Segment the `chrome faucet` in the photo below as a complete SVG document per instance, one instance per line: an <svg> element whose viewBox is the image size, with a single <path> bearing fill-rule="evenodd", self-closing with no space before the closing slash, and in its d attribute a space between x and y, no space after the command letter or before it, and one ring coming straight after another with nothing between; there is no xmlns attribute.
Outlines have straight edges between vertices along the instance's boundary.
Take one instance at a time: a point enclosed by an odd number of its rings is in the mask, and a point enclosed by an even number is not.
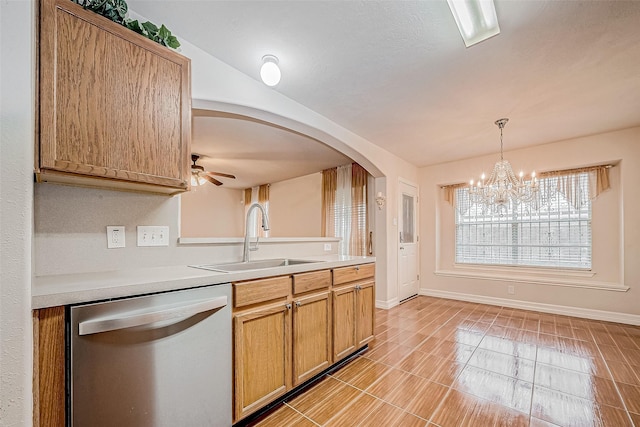
<svg viewBox="0 0 640 427"><path fill-rule="evenodd" d="M269 231L269 223L267 214L263 206L258 203L254 203L247 209L246 220L245 234L243 252L243 257L242 262L249 262L249 250L258 250L258 244L259 236L257 237L255 248L250 248L249 239L249 235L248 231L249 227L249 219L251 214L254 209L259 208L262 213L262 227L265 231Z"/></svg>

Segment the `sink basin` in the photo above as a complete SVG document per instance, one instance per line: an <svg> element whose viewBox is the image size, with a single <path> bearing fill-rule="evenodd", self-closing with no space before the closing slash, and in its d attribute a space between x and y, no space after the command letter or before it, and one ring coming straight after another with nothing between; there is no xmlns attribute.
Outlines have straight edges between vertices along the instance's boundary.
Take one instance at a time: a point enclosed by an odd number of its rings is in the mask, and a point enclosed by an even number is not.
<svg viewBox="0 0 640 427"><path fill-rule="evenodd" d="M303 264L321 262L319 261L291 259L269 259L265 260L259 260L246 262L242 262L222 264L214 264L194 265L190 267L222 272L232 272L252 270L256 270Z"/></svg>

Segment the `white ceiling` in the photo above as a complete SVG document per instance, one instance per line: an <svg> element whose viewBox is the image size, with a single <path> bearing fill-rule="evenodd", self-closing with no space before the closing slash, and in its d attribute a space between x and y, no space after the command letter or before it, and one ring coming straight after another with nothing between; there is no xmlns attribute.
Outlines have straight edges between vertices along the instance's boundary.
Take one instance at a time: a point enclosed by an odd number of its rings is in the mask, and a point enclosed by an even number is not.
<svg viewBox="0 0 640 427"><path fill-rule="evenodd" d="M203 156L197 161L205 170L232 174L236 176L236 180L223 177L216 177L227 188L242 189L262 184L279 182L352 162L349 158L322 143L308 137L286 129L245 117L201 110L193 110L193 129L192 152Z"/></svg>
<svg viewBox="0 0 640 427"><path fill-rule="evenodd" d="M422 166L498 152L500 135L493 121L504 116L511 118L504 135L507 150L640 125L640 1L567 1L545 0L495 1L501 34L466 49L445 1L198 1L176 0L152 1L129 0L130 8L156 23L164 23L175 33L258 81L262 55L275 54L279 59L283 77L276 90L417 166ZM272 147L260 153L268 155Z"/></svg>

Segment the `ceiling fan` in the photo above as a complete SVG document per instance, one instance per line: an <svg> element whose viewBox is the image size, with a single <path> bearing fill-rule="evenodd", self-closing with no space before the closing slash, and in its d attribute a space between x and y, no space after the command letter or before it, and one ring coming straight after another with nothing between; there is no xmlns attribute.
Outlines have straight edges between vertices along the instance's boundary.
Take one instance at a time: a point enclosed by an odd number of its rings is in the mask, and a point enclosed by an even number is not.
<svg viewBox="0 0 640 427"><path fill-rule="evenodd" d="M203 185L205 181L207 181L218 186L224 185L223 183L217 179L212 176L219 176L227 178L235 179L236 177L234 175L217 172L205 171L203 166L197 165L196 163L201 156L196 154L192 154L191 156L193 164L191 166L191 185L196 186Z"/></svg>

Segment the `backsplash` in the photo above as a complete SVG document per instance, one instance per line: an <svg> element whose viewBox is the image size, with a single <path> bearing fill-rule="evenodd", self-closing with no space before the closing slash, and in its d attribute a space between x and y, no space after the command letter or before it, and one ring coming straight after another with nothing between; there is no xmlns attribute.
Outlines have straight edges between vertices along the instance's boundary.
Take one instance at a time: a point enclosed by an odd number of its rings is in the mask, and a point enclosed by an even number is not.
<svg viewBox="0 0 640 427"><path fill-rule="evenodd" d="M82 273L173 265L181 265L239 261L242 256L242 244L179 245L180 196L169 197L160 195L102 190L50 184L34 184L34 272L35 276ZM254 258L315 256L336 253L337 244L331 252L325 252L323 242L289 242L261 244L259 252L251 254ZM169 247L136 247L136 229L137 225L154 225L169 226ZM125 248L107 249L106 226L125 226Z"/></svg>

